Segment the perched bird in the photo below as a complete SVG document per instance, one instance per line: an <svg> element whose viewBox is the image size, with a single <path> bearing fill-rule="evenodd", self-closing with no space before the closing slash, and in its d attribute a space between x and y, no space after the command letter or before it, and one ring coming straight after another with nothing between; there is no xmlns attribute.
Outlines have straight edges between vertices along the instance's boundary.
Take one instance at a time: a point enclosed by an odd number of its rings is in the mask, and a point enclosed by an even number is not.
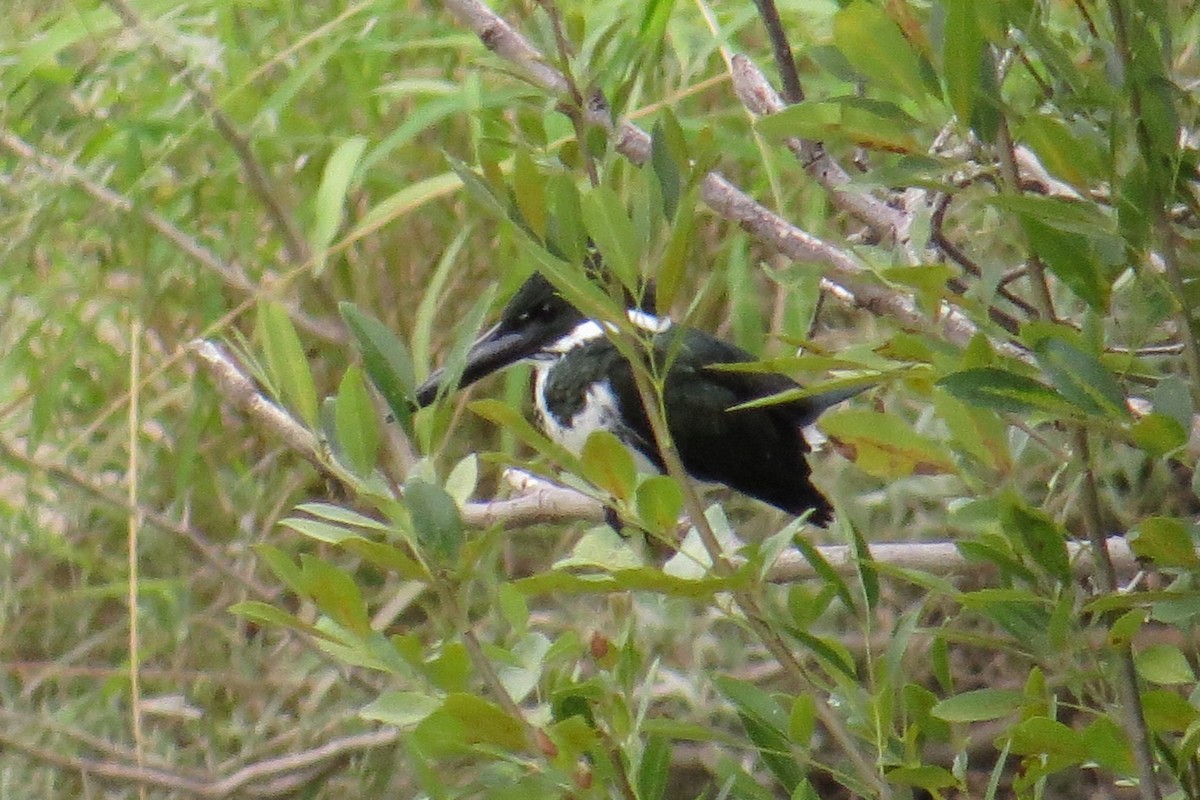
<svg viewBox="0 0 1200 800"><path fill-rule="evenodd" d="M811 483L811 469L804 456L811 450L802 430L824 410L862 390L854 388L758 408L731 410L734 406L800 386L785 375L714 370L713 365L754 361L752 354L698 330L675 324L632 303L626 312L631 322L650 336L653 358L666 368L662 400L668 429L686 472L695 479L723 484L795 515L811 510L811 521L824 526L831 519L831 504ZM593 430L607 429L631 449L643 468L664 471L664 465L634 381L633 368L610 341L604 325L585 316L561 296L547 279L536 272L523 284L503 310L498 323L471 345L458 386L463 388L492 373L519 362L531 362L534 370L534 398L538 420L549 437L577 454ZM433 403L446 377L440 368L416 392L421 407Z"/></svg>

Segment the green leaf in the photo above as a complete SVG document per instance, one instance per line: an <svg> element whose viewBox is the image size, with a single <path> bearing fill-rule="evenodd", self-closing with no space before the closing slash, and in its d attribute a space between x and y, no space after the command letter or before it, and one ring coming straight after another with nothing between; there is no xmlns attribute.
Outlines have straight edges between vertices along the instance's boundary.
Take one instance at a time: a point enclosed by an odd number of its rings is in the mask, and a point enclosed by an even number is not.
<svg viewBox="0 0 1200 800"><path fill-rule="evenodd" d="M968 405L948 392L936 389L932 392L932 400L939 416L945 423L952 437L953 445L958 451L967 453L986 467L1000 471L1008 471L1012 461L1005 423L991 410Z"/></svg>
<svg viewBox="0 0 1200 800"><path fill-rule="evenodd" d="M1123 649L1130 646L1134 638L1145 623L1147 618L1147 611L1142 608L1133 608L1124 613L1111 624L1107 637L1107 641L1110 647L1117 649Z"/></svg>
<svg viewBox="0 0 1200 800"><path fill-rule="evenodd" d="M918 765L898 767L887 771L886 776L889 783L897 785L919 787L937 795L938 790L961 785L960 781L949 771L942 767L931 765Z"/></svg>
<svg viewBox="0 0 1200 800"><path fill-rule="evenodd" d="M529 619L529 611L525 596L510 583L504 583L499 587L497 600L502 616L515 631L522 631L527 627Z"/></svg>
<svg viewBox="0 0 1200 800"><path fill-rule="evenodd" d="M1022 544L1033 560L1049 575L1064 584L1070 584L1072 580L1069 557L1066 545L1067 533L1043 512L1026 507L1020 501L1010 497L1001 509L1001 521L1007 533Z"/></svg>
<svg viewBox="0 0 1200 800"><path fill-rule="evenodd" d="M663 201L663 211L668 220L675 217L684 183L683 175L688 167L686 143L679 123L669 108L665 108L652 129L650 165L659 184Z"/></svg>
<svg viewBox="0 0 1200 800"><path fill-rule="evenodd" d="M639 238L620 198L613 189L605 185L595 187L581 198L584 225L602 256L606 265L611 269L625 288L631 291L636 291L639 268Z"/></svg>
<svg viewBox="0 0 1200 800"><path fill-rule="evenodd" d="M547 224L546 182L534 163L526 148L518 148L514 156L512 178L512 184L517 206L524 221L538 238L545 239Z"/></svg>
<svg viewBox="0 0 1200 800"><path fill-rule="evenodd" d="M805 748L810 746L816 727L816 718L815 701L810 693L800 693L794 697L788 723L788 737L794 745Z"/></svg>
<svg viewBox="0 0 1200 800"><path fill-rule="evenodd" d="M379 445L379 432L374 410L359 368L352 364L346 371L339 387L335 409L335 416L338 444L352 471L361 476L370 475L375 466Z"/></svg>
<svg viewBox="0 0 1200 800"><path fill-rule="evenodd" d="M228 610L232 613L259 624L276 625L305 633L317 637L324 637L324 633L295 616L264 602L251 600L240 602L230 606Z"/></svg>
<svg viewBox="0 0 1200 800"><path fill-rule="evenodd" d="M767 693L750 683L725 676L714 676L713 682L722 695L734 706L751 740L759 751L764 762L780 782L789 795L804 777L804 772L790 752L790 743L787 737L789 726L788 716L776 701Z"/></svg>
<svg viewBox="0 0 1200 800"><path fill-rule="evenodd" d="M860 530L847 520L843 520L843 525L850 530L852 544L855 556L855 563L867 608L872 610L876 608L879 598L879 583L877 567L865 539Z"/></svg>
<svg viewBox="0 0 1200 800"><path fill-rule="evenodd" d="M1050 755L1071 763L1077 763L1087 758L1087 748L1080 734L1065 724L1043 716L1036 716L1022 721L1012 728L1010 734L1010 745L1012 752L1024 755Z"/></svg>
<svg viewBox="0 0 1200 800"><path fill-rule="evenodd" d="M338 624L360 637L366 637L371 631L366 605L357 584L347 573L327 562L309 555L301 555L301 563L309 593L319 608Z"/></svg>
<svg viewBox="0 0 1200 800"><path fill-rule="evenodd" d="M466 503L474 492L478 482L478 457L472 452L460 460L452 469L446 480L445 489L457 503L461 505Z"/></svg>
<svg viewBox="0 0 1200 800"><path fill-rule="evenodd" d="M308 597L308 590L305 577L297 565L283 551L272 545L261 543L253 547L258 556L264 561L275 576L285 584L287 588L299 597Z"/></svg>
<svg viewBox="0 0 1200 800"><path fill-rule="evenodd" d="M1197 555L1196 546L1187 523L1183 520L1164 517L1151 517L1140 522L1133 536L1129 538L1130 548L1138 558L1151 559L1158 567L1180 567L1192 569L1200 566L1200 559Z"/></svg>
<svg viewBox="0 0 1200 800"><path fill-rule="evenodd" d="M464 539L464 530L459 510L453 498L441 487L418 478L412 478L404 484L404 500L409 509L418 542L431 553L435 560L447 563L456 558Z"/></svg>
<svg viewBox="0 0 1200 800"><path fill-rule="evenodd" d="M942 59L947 97L960 123L966 127L971 124L974 103L980 90L980 74L984 59L986 42L980 29L976 15L978 3L973 0L947 0Z"/></svg>
<svg viewBox="0 0 1200 800"><path fill-rule="evenodd" d="M857 614L857 607L849 588L841 575L837 572L820 551L804 538L798 536L794 538L793 543L805 559L819 575L825 584L834 588L842 602L852 613Z"/></svg>
<svg viewBox="0 0 1200 800"><path fill-rule="evenodd" d="M520 412L510 406L497 400L483 399L470 402L468 407L472 412L494 424L501 426L514 435L517 439L554 463L578 474L582 474L583 469L579 459L559 444L549 439L531 425Z"/></svg>
<svg viewBox="0 0 1200 800"><path fill-rule="evenodd" d="M504 664L497 670L498 676L505 689L514 702L520 703L535 689L542 675L545 657L551 646L550 640L541 632L527 632L511 650L512 663Z"/></svg>
<svg viewBox="0 0 1200 800"><path fill-rule="evenodd" d="M637 478L635 462L632 453L614 434L605 430L596 430L589 435L584 445L581 455L583 477L620 501L626 501L632 498Z"/></svg>
<svg viewBox="0 0 1200 800"><path fill-rule="evenodd" d="M440 708L443 701L437 697L417 692L397 691L388 691L361 709L360 714L364 719L379 721L406 730L414 727Z"/></svg>
<svg viewBox="0 0 1200 800"><path fill-rule="evenodd" d="M842 142L872 149L903 153L921 152L921 145L913 132L920 125L913 117L892 103L855 97L841 97L818 101L805 101L789 106L781 111L761 118L755 123L761 134L769 138L801 137L831 142Z"/></svg>
<svg viewBox="0 0 1200 800"><path fill-rule="evenodd" d="M386 523L344 507L329 503L312 502L299 504L295 509L316 517L340 524L364 528L382 532L389 532L393 529Z"/></svg>
<svg viewBox="0 0 1200 800"><path fill-rule="evenodd" d="M687 271L687 265L692 243L695 237L696 221L695 188L685 194L676 212L666 247L659 261L656 274L657 286L656 301L657 305L656 312L662 315L669 314Z"/></svg>
<svg viewBox="0 0 1200 800"><path fill-rule="evenodd" d="M1136 667L1140 676L1150 683L1165 685L1175 685L1190 684L1195 681L1195 675L1186 657L1177 646L1165 643L1152 645L1138 653L1135 658Z"/></svg>
<svg viewBox="0 0 1200 800"><path fill-rule="evenodd" d="M657 475L646 478L638 485L635 497L635 507L639 520L646 525L650 533L664 536L673 533L682 512L683 504L682 492L673 479L664 475Z"/></svg>
<svg viewBox="0 0 1200 800"><path fill-rule="evenodd" d="M1054 176L1078 187L1087 187L1103 173L1105 159L1096 141L1075 134L1061 118L1047 113L1029 115L1017 129L1017 138L1026 142L1049 172Z"/></svg>
<svg viewBox="0 0 1200 800"><path fill-rule="evenodd" d="M284 403L298 414L303 422L310 428L316 428L318 418L317 401L315 386L304 348L284 306L276 301L264 301L259 304L258 322L259 334L263 345L268 372Z"/></svg>
<svg viewBox="0 0 1200 800"><path fill-rule="evenodd" d="M401 340L380 321L366 314L351 303L344 302L339 304L340 313L357 342L365 371L386 402L397 422L411 435L412 399L415 393L415 380L412 362L406 348Z"/></svg>
<svg viewBox="0 0 1200 800"><path fill-rule="evenodd" d="M437 656L427 661L423 666L425 672L436 687L446 692L465 691L468 686L472 669L470 657L465 646L460 642L449 642L444 644Z"/></svg>
<svg viewBox="0 0 1200 800"><path fill-rule="evenodd" d="M1077 296L1099 312L1107 312L1112 285L1101 269L1090 242L1082 235L1055 229L1041 220L1027 218L1022 221L1031 252L1037 254L1049 269Z"/></svg>
<svg viewBox="0 0 1200 800"><path fill-rule="evenodd" d="M1047 337L1033 345L1038 361L1053 384L1065 398L1087 412L1116 419L1127 419L1130 415L1124 393L1114 378L1103 365L1097 357L1078 348L1061 338Z"/></svg>
<svg viewBox="0 0 1200 800"><path fill-rule="evenodd" d="M513 752L522 750L526 745L525 728L521 721L511 716L493 703L477 696L464 693L453 693L446 698L442 706L433 716L442 715L458 723L462 745L489 745Z"/></svg>
<svg viewBox="0 0 1200 800"><path fill-rule="evenodd" d="M1023 693L1018 691L995 689L979 689L962 693L938 702L931 710L932 715L947 722L974 722L991 720L1006 716L1020 709L1026 700Z"/></svg>
<svg viewBox="0 0 1200 800"><path fill-rule="evenodd" d="M881 6L862 0L855 0L835 14L833 30L835 44L852 66L871 82L899 92L920 103L927 102L928 93L916 54L898 26Z"/></svg>
<svg viewBox="0 0 1200 800"><path fill-rule="evenodd" d="M1158 733L1181 733L1185 731L1200 718L1200 712L1175 690L1161 689L1144 691L1141 696L1142 706L1147 725L1151 731Z"/></svg>
<svg viewBox="0 0 1200 800"><path fill-rule="evenodd" d="M328 247L332 242L342 222L344 203L351 179L367 144L367 137L355 136L342 141L335 149L325 165L315 200L315 220L310 242L313 253L313 273L319 278L325 267Z"/></svg>
<svg viewBox="0 0 1200 800"><path fill-rule="evenodd" d="M665 796L671 761L671 742L663 735L651 735L645 742L637 771L637 800L662 800Z"/></svg>
<svg viewBox="0 0 1200 800"><path fill-rule="evenodd" d="M1188 432L1184 425L1172 416L1156 412L1152 412L1138 419L1130 428L1130 433L1138 447L1144 451L1152 458L1160 458L1173 452L1187 443Z"/></svg>
<svg viewBox="0 0 1200 800"><path fill-rule="evenodd" d="M908 423L893 415L866 409L848 409L824 415L818 426L845 451L851 453L856 464L866 472L877 477L892 478L916 474L955 473L956 466L952 456L944 446L932 439L916 433Z"/></svg>
<svg viewBox="0 0 1200 800"><path fill-rule="evenodd" d="M969 404L1002 412L1021 414L1040 411L1055 417L1077 417L1079 413L1075 406L1069 403L1052 389L1030 378L996 367L978 367L951 373L938 381L937 385L959 399Z"/></svg>
<svg viewBox="0 0 1200 800"><path fill-rule="evenodd" d="M1087 752L1087 758L1120 775L1128 775L1134 771L1134 762L1128 741L1121 726L1107 716L1100 716L1079 732Z"/></svg>

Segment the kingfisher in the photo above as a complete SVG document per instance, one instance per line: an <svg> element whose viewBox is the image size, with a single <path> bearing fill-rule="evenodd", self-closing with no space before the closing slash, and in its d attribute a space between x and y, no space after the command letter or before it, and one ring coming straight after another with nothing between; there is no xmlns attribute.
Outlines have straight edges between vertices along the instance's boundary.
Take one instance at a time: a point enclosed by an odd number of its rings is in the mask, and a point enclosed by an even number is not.
<svg viewBox="0 0 1200 800"><path fill-rule="evenodd" d="M832 506L811 481L811 470L805 456L811 450L804 431L824 410L862 391L863 387L836 390L776 404L747 408L735 407L801 386L784 374L722 371L716 365L754 362L752 354L714 336L652 313L652 302L628 302L627 319L647 336L649 357L664 371L662 402L669 435L689 476L703 482L722 484L796 516L810 511L809 521L824 526L831 520ZM520 362L532 363L534 402L539 423L548 436L577 455L594 429L608 430L630 449L643 471L666 471L634 379L633 368L608 337L613 327L589 318L561 296L545 276L535 272L524 282L503 309L497 323L478 338L469 349L457 388L464 388L493 373ZM439 368L417 389L417 404L424 407L435 400L447 377Z"/></svg>

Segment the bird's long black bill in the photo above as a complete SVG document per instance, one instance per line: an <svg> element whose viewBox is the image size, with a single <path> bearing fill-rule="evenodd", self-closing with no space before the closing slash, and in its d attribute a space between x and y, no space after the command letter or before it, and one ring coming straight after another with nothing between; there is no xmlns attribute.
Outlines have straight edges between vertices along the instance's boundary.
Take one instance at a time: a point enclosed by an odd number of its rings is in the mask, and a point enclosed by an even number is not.
<svg viewBox="0 0 1200 800"><path fill-rule="evenodd" d="M493 373L529 357L536 348L518 333L505 330L498 325L486 332L472 344L466 355L465 364L453 388L462 389ZM448 379L453 380L447 369L439 368L433 372L417 390L416 399L418 406L425 407L433 402Z"/></svg>

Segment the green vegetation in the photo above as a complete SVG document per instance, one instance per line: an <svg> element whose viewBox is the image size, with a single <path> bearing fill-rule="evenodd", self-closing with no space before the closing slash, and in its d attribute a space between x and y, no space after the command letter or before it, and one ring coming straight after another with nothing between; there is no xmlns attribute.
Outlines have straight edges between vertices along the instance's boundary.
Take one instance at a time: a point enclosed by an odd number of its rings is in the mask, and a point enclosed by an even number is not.
<svg viewBox="0 0 1200 800"><path fill-rule="evenodd" d="M495 8L513 28L484 20L469 0L426 3L9 2L0 56L0 789L3 797L551 797L606 798L1200 797L1196 413L1200 412L1200 105L1200 11L1182 2L786 1L778 9L798 66L794 76L755 4L546 1ZM520 368L414 413L412 387L436 365L460 370L467 345L512 290L536 268L587 313L611 322L631 359L642 344L612 298L655 278L660 309L763 356L759 365L821 388L870 380L879 386L820 420L829 444L810 459L839 519L825 531L738 498L700 496L677 475L639 476L613 439L595 435L578 458L547 443L520 412L529 378ZM610 286L588 283L581 265L589 238L607 260ZM631 523L624 538L599 523L603 503ZM681 512L697 525L675 542Z"/></svg>

